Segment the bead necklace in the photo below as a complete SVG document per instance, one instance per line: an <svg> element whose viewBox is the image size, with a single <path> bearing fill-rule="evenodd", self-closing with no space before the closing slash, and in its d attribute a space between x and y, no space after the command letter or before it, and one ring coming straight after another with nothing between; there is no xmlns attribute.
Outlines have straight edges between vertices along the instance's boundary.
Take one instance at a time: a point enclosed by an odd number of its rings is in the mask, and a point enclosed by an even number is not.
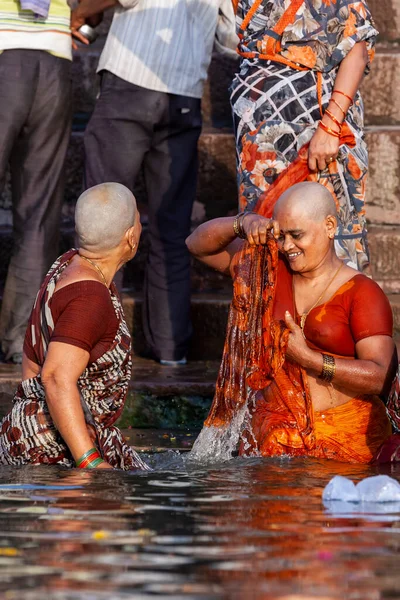
<svg viewBox="0 0 400 600"><path fill-rule="evenodd" d="M319 303L337 276L342 267L343 267L344 263L342 262L334 274L332 278L328 283L320 295L308 311L304 312L300 315L300 327L304 338L306 338L304 331L306 320L309 314ZM293 298L294 306L295 304L295 297L294 278L292 278ZM297 312L296 308L294 312Z"/></svg>
<svg viewBox="0 0 400 600"><path fill-rule="evenodd" d="M97 270L101 277L104 283L107 288L109 287L107 283L107 281L102 271L98 265L92 260L78 253L80 257L88 262Z"/></svg>

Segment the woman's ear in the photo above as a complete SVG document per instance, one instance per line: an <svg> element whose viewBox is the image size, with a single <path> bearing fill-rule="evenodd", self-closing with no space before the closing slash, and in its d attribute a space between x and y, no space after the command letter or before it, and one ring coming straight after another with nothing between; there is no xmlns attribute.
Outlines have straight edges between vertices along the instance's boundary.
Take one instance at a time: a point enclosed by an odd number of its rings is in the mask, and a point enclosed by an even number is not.
<svg viewBox="0 0 400 600"><path fill-rule="evenodd" d="M126 233L126 237L128 244L130 247L132 251L137 247L137 243L134 226L133 226L128 229Z"/></svg>
<svg viewBox="0 0 400 600"><path fill-rule="evenodd" d="M335 235L337 227L337 221L336 217L332 215L328 215L326 218L326 228L329 239L333 239Z"/></svg>

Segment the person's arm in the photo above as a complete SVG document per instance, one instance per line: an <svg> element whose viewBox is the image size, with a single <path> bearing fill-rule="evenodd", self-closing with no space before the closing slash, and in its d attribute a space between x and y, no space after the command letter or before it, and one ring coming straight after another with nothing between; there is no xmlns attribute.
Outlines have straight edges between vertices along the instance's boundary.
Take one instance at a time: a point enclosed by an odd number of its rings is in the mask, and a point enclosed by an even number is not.
<svg viewBox="0 0 400 600"><path fill-rule="evenodd" d="M244 241L237 237L233 227L234 223L236 217L221 217L202 224L186 239L186 244L189 250L197 259L211 267L228 275L230 274L230 265L233 257L240 248ZM246 213L242 220L243 231L246 236L247 240L251 245L266 244L268 233L272 230L276 238L279 234L279 227L276 221L271 220L253 213Z"/></svg>
<svg viewBox="0 0 400 600"><path fill-rule="evenodd" d="M215 48L217 52L234 58L238 58L238 55L236 51L239 39L236 33L235 17L231 0L222 0L219 9L219 14L215 37Z"/></svg>
<svg viewBox="0 0 400 600"><path fill-rule="evenodd" d="M387 391L395 375L397 363L397 353L393 339L387 335L374 335L363 339L356 343L356 352L357 358L353 360L349 359L335 358L335 374L333 382L338 385L350 390L357 394L380 395ZM287 353L287 357L318 376L322 373L323 361L322 353L309 348L304 338L300 328L294 321L290 314L286 313L285 320L290 332Z"/></svg>
<svg viewBox="0 0 400 600"><path fill-rule="evenodd" d="M350 100L341 94L334 91L338 90L353 99L362 81L366 66L368 62L368 54L365 42L358 42L354 46L340 64L332 94L332 97L343 109L346 114L351 104ZM308 161L310 170L314 172L318 170L323 171L328 165L331 158L336 158L339 150L339 139L326 132L319 126L310 142ZM342 111L332 99L328 104L328 109L339 123L343 123L345 116ZM331 129L338 131L338 125L325 113L321 122Z"/></svg>
<svg viewBox="0 0 400 600"><path fill-rule="evenodd" d="M119 4L124 8L132 8L137 5L140 0L81 0L78 6L71 13L71 34L76 38L88 45L88 40L79 33L78 29L85 24L87 19L104 11L107 9Z"/></svg>
<svg viewBox="0 0 400 600"><path fill-rule="evenodd" d="M50 414L55 426L68 447L75 461L77 460L94 445L88 431L82 407L77 383L80 376L87 366L89 359L89 352L73 345L60 342L50 342L45 361L41 373L41 379L45 390L46 400ZM112 468L108 463L104 462L95 468Z"/></svg>

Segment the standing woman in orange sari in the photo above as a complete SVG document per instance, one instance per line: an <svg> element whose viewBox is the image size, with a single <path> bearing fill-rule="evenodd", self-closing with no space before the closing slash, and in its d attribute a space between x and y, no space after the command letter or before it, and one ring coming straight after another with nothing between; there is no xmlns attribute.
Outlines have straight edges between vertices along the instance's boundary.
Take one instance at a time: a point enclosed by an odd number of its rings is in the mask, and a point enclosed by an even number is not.
<svg viewBox="0 0 400 600"><path fill-rule="evenodd" d="M263 206L264 198L269 203L271 185L279 178L281 182L280 192L302 179L317 180L329 188L335 199L338 212L338 227L335 238L336 254L354 268L364 270L369 264L364 205L366 176L368 161L366 146L363 137L363 105L358 89L364 75L368 73L377 31L365 0L233 0L240 40L238 50L242 58L240 68L230 88L237 148L239 200L241 210L254 210L270 217L273 207ZM303 158L303 173L300 178L295 174L296 166Z"/></svg>

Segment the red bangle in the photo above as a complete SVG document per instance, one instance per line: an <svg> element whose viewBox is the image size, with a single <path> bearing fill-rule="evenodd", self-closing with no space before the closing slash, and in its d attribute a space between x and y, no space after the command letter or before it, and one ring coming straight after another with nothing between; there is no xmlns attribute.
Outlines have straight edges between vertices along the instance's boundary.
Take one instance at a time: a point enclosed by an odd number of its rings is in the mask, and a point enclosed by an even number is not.
<svg viewBox="0 0 400 600"><path fill-rule="evenodd" d="M353 99L347 94L341 91L337 90L334 89L332 93L337 93L345 97L349 100L351 104L349 105L352 106L353 104Z"/></svg>
<svg viewBox="0 0 400 600"><path fill-rule="evenodd" d="M86 459L79 464L78 467L82 469L87 468L96 460L100 458L101 460L99 453L96 453Z"/></svg>
<svg viewBox="0 0 400 600"><path fill-rule="evenodd" d="M321 127L325 132L334 137L339 138L340 138L340 133L335 131L329 127L325 125L321 120L319 123L319 127Z"/></svg>
<svg viewBox="0 0 400 600"><path fill-rule="evenodd" d="M325 112L334 123L338 126L339 130L341 132L342 124L329 109L326 109Z"/></svg>
<svg viewBox="0 0 400 600"><path fill-rule="evenodd" d="M93 462L98 461L98 459L102 460L101 456L98 451L97 448L93 447L81 456L76 462L76 466L79 468L86 468L91 466ZM98 463L96 462L96 466Z"/></svg>
<svg viewBox="0 0 400 600"><path fill-rule="evenodd" d="M340 109L343 114L344 118L346 117L346 112L340 104L332 97L331 96L330 102L332 102Z"/></svg>

